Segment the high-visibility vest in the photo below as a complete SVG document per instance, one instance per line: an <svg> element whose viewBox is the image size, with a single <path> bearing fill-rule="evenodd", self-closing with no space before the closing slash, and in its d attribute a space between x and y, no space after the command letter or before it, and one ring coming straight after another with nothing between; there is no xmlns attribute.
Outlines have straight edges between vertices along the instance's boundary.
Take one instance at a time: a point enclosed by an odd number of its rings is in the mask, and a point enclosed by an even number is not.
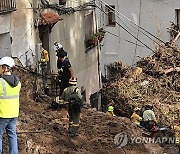
<svg viewBox="0 0 180 154"><path fill-rule="evenodd" d="M136 124L139 125L140 125L140 122L142 119L139 115L134 112L131 117L131 121Z"/></svg>
<svg viewBox="0 0 180 154"><path fill-rule="evenodd" d="M48 51L43 48L42 47L41 54L41 62L44 62L42 63L47 64L48 61L49 63L49 60Z"/></svg>
<svg viewBox="0 0 180 154"><path fill-rule="evenodd" d="M17 86L15 87L10 86L3 78L0 78L0 118L13 118L18 117L19 113L19 96L21 85L20 80Z"/></svg>

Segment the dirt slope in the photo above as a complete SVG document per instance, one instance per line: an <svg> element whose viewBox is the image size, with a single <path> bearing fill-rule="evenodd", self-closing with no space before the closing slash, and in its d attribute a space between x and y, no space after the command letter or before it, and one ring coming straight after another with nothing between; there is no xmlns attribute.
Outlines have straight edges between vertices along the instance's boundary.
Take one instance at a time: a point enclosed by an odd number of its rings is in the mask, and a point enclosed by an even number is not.
<svg viewBox="0 0 180 154"><path fill-rule="evenodd" d="M20 98L21 102L19 119L17 129L18 133L19 149L19 154L59 154L63 153L68 154L114 154L147 154L154 153L163 154L165 149L161 147L157 144L129 144L122 148L118 148L114 143L114 139L115 135L122 132L126 132L130 136L138 136L138 137L142 135L141 130L132 124L128 118L118 117L110 117L101 112L97 112L91 109L86 106L82 111L81 118L81 125L79 131L79 136L75 138L71 139L68 135L68 124L67 113L65 109L53 110L49 108L49 104L52 98L46 98L40 102L36 102L32 99L33 97L33 82L36 79L27 71L17 70L19 71L15 71L21 79L22 85L21 96ZM174 147L168 154L175 152ZM7 143L4 143L6 148L7 152Z"/></svg>

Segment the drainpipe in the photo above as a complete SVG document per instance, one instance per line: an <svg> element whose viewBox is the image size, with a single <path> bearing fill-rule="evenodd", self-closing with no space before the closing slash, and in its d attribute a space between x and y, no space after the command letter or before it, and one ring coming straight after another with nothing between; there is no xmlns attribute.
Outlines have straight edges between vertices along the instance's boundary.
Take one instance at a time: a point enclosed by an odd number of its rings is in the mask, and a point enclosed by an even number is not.
<svg viewBox="0 0 180 154"><path fill-rule="evenodd" d="M99 45L100 45L98 40L97 51L98 51L97 54L98 67L99 79L99 89L103 88L102 87L101 73L100 68L100 49ZM101 94L99 91L97 95L98 99L98 109L96 110L101 111ZM96 11L94 8L94 14L96 26L96 33L98 29L98 25Z"/></svg>

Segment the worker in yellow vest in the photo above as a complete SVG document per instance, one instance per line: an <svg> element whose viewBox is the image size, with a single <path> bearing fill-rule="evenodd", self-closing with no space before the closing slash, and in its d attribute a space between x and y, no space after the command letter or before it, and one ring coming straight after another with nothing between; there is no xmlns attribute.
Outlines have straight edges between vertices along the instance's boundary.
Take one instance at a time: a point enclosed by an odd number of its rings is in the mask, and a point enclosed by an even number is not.
<svg viewBox="0 0 180 154"><path fill-rule="evenodd" d="M4 58L0 59L0 153L3 153L2 146L2 140L4 132L5 129L8 137L9 147L9 154L18 154L18 147L16 130L16 126L17 118L19 114L19 95L21 87L21 84L18 77L14 75L11 74L12 70L12 69L15 65L15 64L14 60L10 57L2 57Z"/></svg>
<svg viewBox="0 0 180 154"><path fill-rule="evenodd" d="M106 114L110 116L116 116L114 113L114 108L111 104L110 106L108 106Z"/></svg>
<svg viewBox="0 0 180 154"><path fill-rule="evenodd" d="M47 65L49 61L49 57L47 49L46 51L42 46L41 53L41 65L42 75L43 89L45 94L47 94L49 89L47 82L47 68L48 70Z"/></svg>
<svg viewBox="0 0 180 154"><path fill-rule="evenodd" d="M135 124L139 126L140 126L140 122L142 121L142 118L139 114L141 109L137 107L133 109L135 110L134 111L131 117L131 121Z"/></svg>

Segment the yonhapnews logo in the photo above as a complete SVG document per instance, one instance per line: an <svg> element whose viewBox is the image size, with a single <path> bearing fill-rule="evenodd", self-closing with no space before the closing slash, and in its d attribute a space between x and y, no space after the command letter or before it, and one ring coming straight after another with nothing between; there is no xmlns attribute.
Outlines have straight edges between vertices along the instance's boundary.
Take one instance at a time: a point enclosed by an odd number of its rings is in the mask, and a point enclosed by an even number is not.
<svg viewBox="0 0 180 154"><path fill-rule="evenodd" d="M126 133L122 132L124 133L120 133L116 135L115 134L114 140L114 144L119 148L121 148L128 144L146 144L150 143L159 144L165 144L163 143L170 144L175 144L176 142L176 138L174 137L158 137L154 138L148 137L129 137Z"/></svg>

